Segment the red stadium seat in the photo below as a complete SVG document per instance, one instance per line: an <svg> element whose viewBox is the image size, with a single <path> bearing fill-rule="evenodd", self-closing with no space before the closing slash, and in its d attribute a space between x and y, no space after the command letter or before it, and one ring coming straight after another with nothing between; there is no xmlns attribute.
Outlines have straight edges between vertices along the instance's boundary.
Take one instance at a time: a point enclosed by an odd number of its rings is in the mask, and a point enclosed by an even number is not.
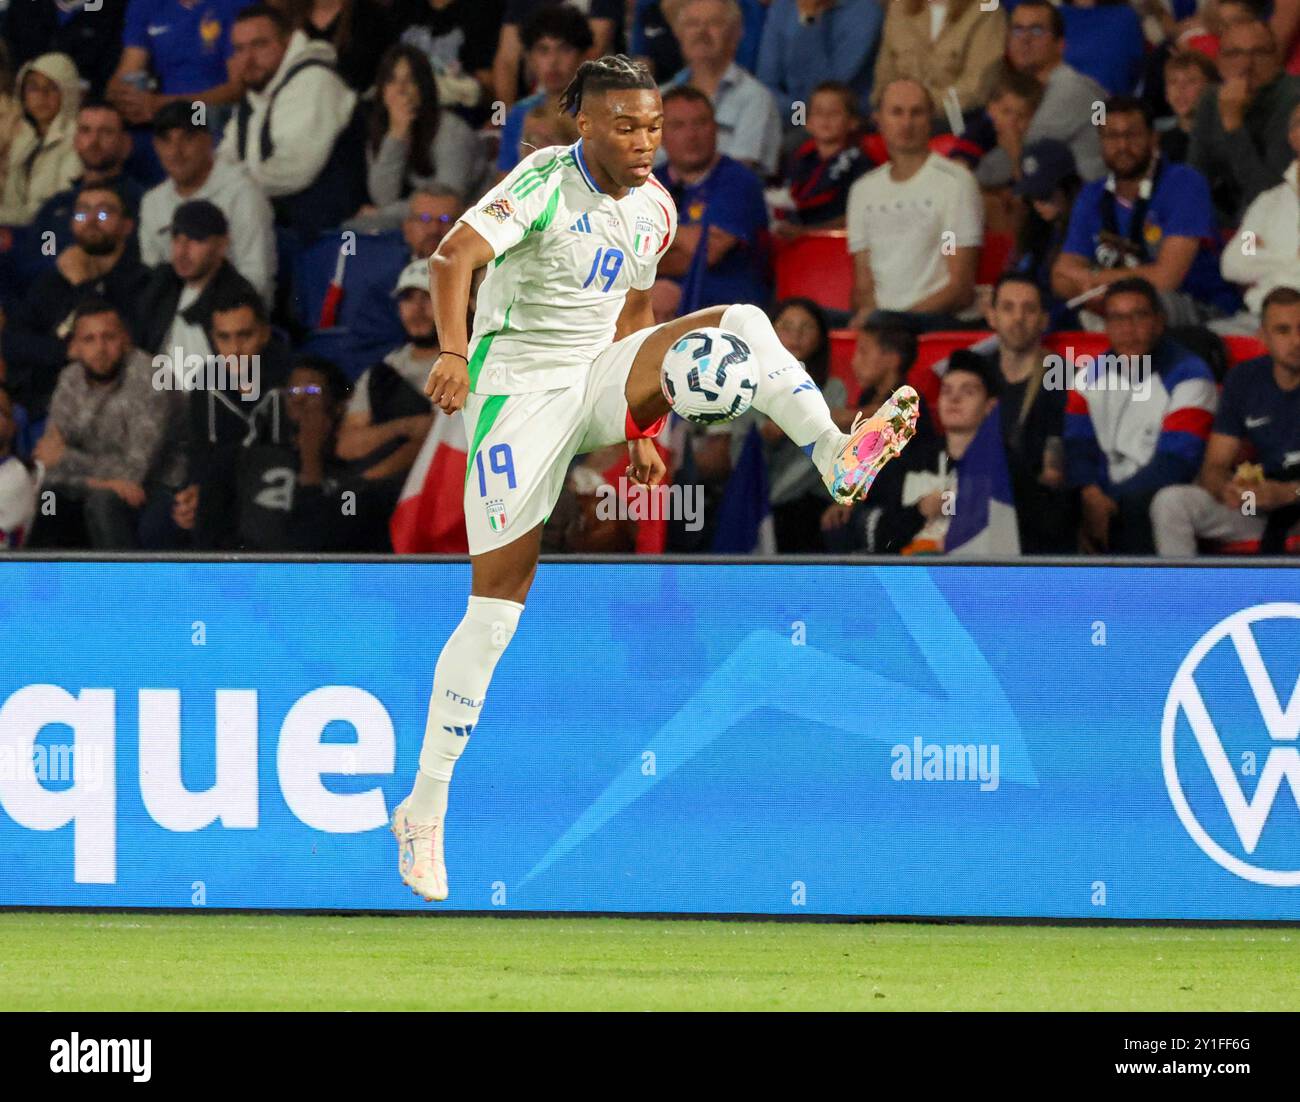
<svg viewBox="0 0 1300 1102"><path fill-rule="evenodd" d="M918 339L918 352L913 371L923 368L927 369L939 361L947 358L954 351L965 348L990 336L991 332L980 330L961 330L959 331L940 331L921 334Z"/></svg>
<svg viewBox="0 0 1300 1102"><path fill-rule="evenodd" d="M1075 356L1089 355L1094 357L1103 354L1109 345L1109 341L1105 333L1081 331L1063 331L1047 334L1044 339L1044 345L1053 353L1064 356L1071 348Z"/></svg>
<svg viewBox="0 0 1300 1102"><path fill-rule="evenodd" d="M808 297L828 308L844 311L850 311L853 282L853 261L847 250L847 234L843 230L831 231L814 231L776 245L775 266L776 295L778 300L794 296Z"/></svg>
<svg viewBox="0 0 1300 1102"><path fill-rule="evenodd" d="M994 285L998 278L1007 268L1014 246L1014 239L1012 235L1004 233L987 233L980 254L975 283L982 285Z"/></svg>
<svg viewBox="0 0 1300 1102"><path fill-rule="evenodd" d="M937 412L937 404L940 380L933 370L933 365L949 356L955 351L965 348L991 335L985 331L970 330L966 331L945 331L922 334L919 338L917 359L907 376L907 382L925 399L936 428L941 428Z"/></svg>
<svg viewBox="0 0 1300 1102"><path fill-rule="evenodd" d="M879 132L864 135L859 145L875 167L884 164L888 159L888 151L883 136Z"/></svg>
<svg viewBox="0 0 1300 1102"><path fill-rule="evenodd" d="M1227 351L1230 367L1247 360L1267 354L1267 348L1259 338L1250 336L1235 336L1229 335L1222 338Z"/></svg>
<svg viewBox="0 0 1300 1102"><path fill-rule="evenodd" d="M852 370L852 361L856 345L856 331L849 329L832 330L830 337L830 376L839 378L844 384L850 403L855 401L860 387Z"/></svg>
<svg viewBox="0 0 1300 1102"><path fill-rule="evenodd" d="M1260 553L1261 541L1256 540L1240 541L1217 543L1210 541L1202 541L1201 547L1205 553L1223 555L1251 555ZM1300 554L1300 536L1290 536L1285 543L1285 554Z"/></svg>

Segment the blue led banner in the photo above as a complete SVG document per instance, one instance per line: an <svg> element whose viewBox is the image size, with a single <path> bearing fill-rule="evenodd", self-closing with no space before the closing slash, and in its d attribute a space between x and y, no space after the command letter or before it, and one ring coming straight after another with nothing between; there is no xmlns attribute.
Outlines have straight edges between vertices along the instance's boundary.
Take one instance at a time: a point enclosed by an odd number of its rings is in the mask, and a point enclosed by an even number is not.
<svg viewBox="0 0 1300 1102"><path fill-rule="evenodd" d="M757 565L545 563L454 779L447 837L452 909L485 910L1300 920L1300 587L1291 569L908 565ZM399 881L387 816L411 786L437 652L464 610L470 572L464 563L95 563L3 561L0 573L0 905L368 909L425 908Z"/></svg>

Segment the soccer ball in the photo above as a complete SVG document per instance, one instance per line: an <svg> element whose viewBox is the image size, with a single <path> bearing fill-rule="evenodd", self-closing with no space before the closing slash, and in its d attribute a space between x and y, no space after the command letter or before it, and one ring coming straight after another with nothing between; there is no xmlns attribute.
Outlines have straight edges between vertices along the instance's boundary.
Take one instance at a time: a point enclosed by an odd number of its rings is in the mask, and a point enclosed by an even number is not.
<svg viewBox="0 0 1300 1102"><path fill-rule="evenodd" d="M750 407L757 388L759 366L748 345L736 335L720 328L708 327L690 331L671 347L664 358L661 369L661 385L664 395L675 412L693 422L706 425L730 421L739 417Z"/></svg>

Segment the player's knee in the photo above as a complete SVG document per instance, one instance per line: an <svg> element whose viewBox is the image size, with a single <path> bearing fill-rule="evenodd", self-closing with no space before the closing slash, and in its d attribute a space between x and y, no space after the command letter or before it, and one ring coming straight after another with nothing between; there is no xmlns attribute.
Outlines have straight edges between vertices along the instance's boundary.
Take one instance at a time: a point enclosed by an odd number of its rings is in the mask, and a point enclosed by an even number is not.
<svg viewBox="0 0 1300 1102"><path fill-rule="evenodd" d="M770 322L762 309L752 304L744 303L738 303L728 307L723 316L720 327L726 330L743 336L754 326L765 326L770 328Z"/></svg>

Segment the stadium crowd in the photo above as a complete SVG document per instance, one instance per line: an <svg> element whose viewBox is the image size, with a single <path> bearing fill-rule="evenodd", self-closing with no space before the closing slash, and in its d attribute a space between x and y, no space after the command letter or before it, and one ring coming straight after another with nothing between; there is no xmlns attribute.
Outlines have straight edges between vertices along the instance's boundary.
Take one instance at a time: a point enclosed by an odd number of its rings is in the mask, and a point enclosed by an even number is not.
<svg viewBox="0 0 1300 1102"><path fill-rule="evenodd" d="M1018 0L267 0L0 0L0 548L306 551L463 550L464 436L421 393L438 346L425 263L458 216L535 149L576 141L576 124L556 106L582 59L618 50L644 61L662 86L665 118L657 176L677 201L681 225L652 292L659 321L705 306L744 301L769 309L782 344L807 365L843 428L909 381L925 398L919 436L857 506L835 505L801 451L756 412L708 429L674 419L659 441L675 484L701 488L702 516L664 515L624 482L625 448L579 457L545 534L545 551L1050 554L1117 553L1180 555L1300 551L1300 0Z"/></svg>

